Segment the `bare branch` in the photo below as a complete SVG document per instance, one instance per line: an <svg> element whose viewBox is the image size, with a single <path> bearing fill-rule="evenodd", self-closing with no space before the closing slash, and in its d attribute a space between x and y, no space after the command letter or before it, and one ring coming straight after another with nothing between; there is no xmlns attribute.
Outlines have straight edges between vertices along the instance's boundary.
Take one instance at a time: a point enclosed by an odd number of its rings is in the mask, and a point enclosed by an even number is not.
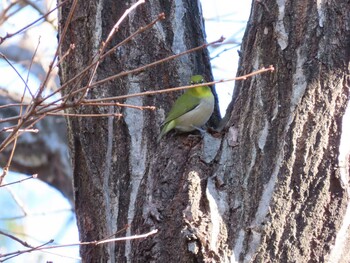
<svg viewBox="0 0 350 263"><path fill-rule="evenodd" d="M0 255L0 259L2 257L7 257L1 261L3 262L7 260L18 256L22 254L27 253L34 251L39 250L44 246L46 246L46 245L51 243L55 240L51 240L43 244L36 247L31 248L31 249L20 251L18 251L10 253Z"/></svg>
<svg viewBox="0 0 350 263"><path fill-rule="evenodd" d="M27 180L33 179L37 179L38 174L37 176L37 174L34 174L26 178L13 182L5 184L0 185L0 188L3 187L11 185L20 183Z"/></svg>
<svg viewBox="0 0 350 263"><path fill-rule="evenodd" d="M7 33L5 37L0 37L0 45L7 39L12 37L18 34L23 32L28 29L35 24L44 19L48 16L53 12L55 11L67 2L70 0L65 0L43 16L37 19L31 23L19 30L13 33Z"/></svg>
<svg viewBox="0 0 350 263"><path fill-rule="evenodd" d="M165 17L164 13L160 13L157 18L150 23L148 24L144 27L139 28L138 30L128 37L121 42L116 45L101 56L99 61L96 61L92 63L88 66L81 72L68 81L66 82L59 88L42 100L44 101L50 98L61 91L68 86L73 82L84 75L93 67L99 62L101 62L109 55L114 53L116 49L123 45L124 45L134 38L136 36L144 32L154 26L154 24L163 19L165 19ZM62 100L64 97L51 102L54 104ZM66 97L65 102L68 99L71 94L69 94L69 96L64 96ZM79 92L86 88L87 87L82 88Z"/></svg>
<svg viewBox="0 0 350 263"><path fill-rule="evenodd" d="M88 100L84 101L85 103L100 102L108 101L113 100L117 100L134 97L150 95L172 92L180 90L188 89L197 87L205 85L212 85L218 83L241 80L245 80L250 77L266 72L270 71L274 71L274 67L271 65L267 68L263 68L261 69L245 75L243 76L232 78L224 80L215 81L204 83L193 85L189 85L185 86L166 89L160 90L147 91L138 93L131 94L105 98L93 99Z"/></svg>
<svg viewBox="0 0 350 263"><path fill-rule="evenodd" d="M145 234L130 236L131 237L114 238L101 241L95 243L95 245L98 245L106 243L121 241L131 240L136 239L145 238L151 235L153 235L157 233L159 231L156 229ZM81 244L84 245L86 244ZM89 241L88 243L90 243Z"/></svg>
<svg viewBox="0 0 350 263"><path fill-rule="evenodd" d="M120 103L116 102L104 103L90 103L86 101L84 101L80 104L87 106L114 106L125 107L132 108L140 110L154 110L157 108L154 106L139 106L127 104Z"/></svg>
<svg viewBox="0 0 350 263"><path fill-rule="evenodd" d="M112 30L110 32L105 42L104 43L103 42L98 55L96 58L96 63L93 69L93 71L90 77L87 85L82 95L78 101L82 101L83 99L86 95L92 83L96 73L98 67L100 63L100 59L103 54L105 49L111 40L114 34L119 30L119 26L132 10L136 9L138 5L145 3L145 0L139 0L129 8L126 10L122 16L114 26Z"/></svg>
<svg viewBox="0 0 350 263"><path fill-rule="evenodd" d="M26 89L28 89L33 98L33 96L31 92L30 89L27 84L27 83L23 78L19 72L17 70L7 58L4 54L0 52L0 57L4 59L8 64L15 72L22 81L24 84ZM0 44L1 46L1 42Z"/></svg>
<svg viewBox="0 0 350 263"><path fill-rule="evenodd" d="M48 244L53 242L55 240L50 240L50 241L42 245L25 250L22 250L5 254L0 255L0 258L6 258L1 261L5 261L11 258L18 256L22 254L31 252L36 251L66 247L74 246L89 245L95 245L95 246L107 243L117 242L129 240L139 239L146 238L157 233L158 231L159 230L155 229L147 233L138 235L132 235L134 236L116 238L104 239L98 241L84 242L75 243L62 245L45 246Z"/></svg>
<svg viewBox="0 0 350 263"><path fill-rule="evenodd" d="M169 57L162 59L146 65L132 70L126 71L124 71L118 74L106 78L96 82L91 85L90 88L97 86L98 86L104 83L124 76L138 72L140 72L148 68L153 67L157 65L184 55L203 49L211 45L219 43L223 41L224 39L222 36L221 38L217 40L207 44L203 44L203 45L197 47ZM73 92L71 93L74 94L80 92L86 88L87 87L84 87L80 89Z"/></svg>
<svg viewBox="0 0 350 263"><path fill-rule="evenodd" d="M28 214L28 210L25 206L25 204L15 191L14 192L11 188L7 187L8 188L5 188L9 193L10 194L17 205L23 213L23 216L27 216Z"/></svg>
<svg viewBox="0 0 350 263"><path fill-rule="evenodd" d="M37 129L18 129L19 134L20 133L29 132L33 133L37 133L40 131ZM13 128L9 127L5 127L1 130L7 132L13 132L14 130Z"/></svg>
<svg viewBox="0 0 350 263"><path fill-rule="evenodd" d="M65 116L72 117L108 117L112 116L113 117L122 117L122 114L117 113L113 113L109 114L110 113L102 114L75 114L61 113L48 112L47 115Z"/></svg>
<svg viewBox="0 0 350 263"><path fill-rule="evenodd" d="M33 100L33 102L27 109L25 114L19 119L19 123L14 129L12 133L0 144L0 152L4 150L9 144L15 140L17 136L17 132L29 119L33 118L33 113L36 111L36 107L42 102L42 94L44 90L46 84L52 72L54 62L55 62L58 56L59 48L62 43L64 39L69 25L72 19L78 0L73 0L72 7L68 16L67 22L63 30L54 56L49 66L49 68L44 80L41 84L39 88L36 96ZM39 118L38 116L35 122L46 116L42 114ZM1 179L4 177L0 177L0 185L1 183ZM66 2L62 2L60 6ZM33 124L29 125L32 126ZM1 45L1 40L0 43Z"/></svg>
<svg viewBox="0 0 350 263"><path fill-rule="evenodd" d="M58 66L71 52L71 51L75 49L75 44L70 44L69 48L61 57L54 66L54 67L58 67ZM49 96L44 99L46 99L56 94L57 93L59 92L57 91L54 92Z"/></svg>
<svg viewBox="0 0 350 263"><path fill-rule="evenodd" d="M33 246L29 245L26 241L22 241L22 240L10 234L4 232L0 230L0 235L3 235L8 237L12 239L26 247L33 248Z"/></svg>
<svg viewBox="0 0 350 263"><path fill-rule="evenodd" d="M69 25L72 20L78 1L79 0L74 0L72 4L72 6L65 25L61 34L57 48L54 56L49 66L49 68L44 80L41 84L38 91L36 99L33 106L35 108L41 101L42 103L42 94L44 90L46 84L52 72L53 66L58 56L60 46L61 46L65 38L68 28Z"/></svg>

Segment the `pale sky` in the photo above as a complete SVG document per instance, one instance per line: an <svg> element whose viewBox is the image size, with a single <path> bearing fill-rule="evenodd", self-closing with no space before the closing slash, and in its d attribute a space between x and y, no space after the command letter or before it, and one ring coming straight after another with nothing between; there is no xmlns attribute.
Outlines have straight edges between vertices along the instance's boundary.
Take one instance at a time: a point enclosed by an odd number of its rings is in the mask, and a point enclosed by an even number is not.
<svg viewBox="0 0 350 263"><path fill-rule="evenodd" d="M211 61L214 79L217 80L235 77L238 63L238 55L237 51L240 47L231 42L240 42L243 36L247 21L250 13L251 1L225 0L218 0L214 1L210 0L201 0L204 16L206 23L207 42L211 42L217 40L223 35L226 39L224 43L232 43L232 44L225 45L221 48L212 52L211 57L215 57L217 54L226 49L230 49ZM223 117L227 107L231 100L234 82L216 84L216 91L218 94L220 104L221 114Z"/></svg>

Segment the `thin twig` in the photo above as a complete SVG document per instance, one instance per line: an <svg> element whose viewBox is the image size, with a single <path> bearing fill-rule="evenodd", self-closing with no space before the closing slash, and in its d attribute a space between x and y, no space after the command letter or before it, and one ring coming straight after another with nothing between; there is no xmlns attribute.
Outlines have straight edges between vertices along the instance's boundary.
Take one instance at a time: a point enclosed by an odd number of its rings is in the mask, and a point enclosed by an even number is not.
<svg viewBox="0 0 350 263"><path fill-rule="evenodd" d="M153 67L157 65L176 58L185 55L205 48L209 46L215 44L220 43L225 40L222 36L221 38L217 40L194 48L180 53L175 55L170 56L165 58L135 69L127 71L124 71L115 75L106 78L96 82L91 85L90 84L90 88L100 85L104 83L121 77L139 72L151 67ZM56 103L61 100L66 99L69 97L81 92L85 90L87 86L85 86L68 94L56 101L53 102Z"/></svg>
<svg viewBox="0 0 350 263"><path fill-rule="evenodd" d="M131 108L141 110L154 110L157 108L154 106L139 106L128 104L120 103L116 102L104 103L91 103L83 101L81 104L85 106L102 106L100 107L107 106L115 106Z"/></svg>
<svg viewBox="0 0 350 263"><path fill-rule="evenodd" d="M106 78L96 82L91 85L90 88L101 85L102 84L109 81L128 75L133 74L137 72L140 72L148 68L153 67L157 65L184 55L203 49L209 46L215 44L220 43L225 40L222 36L221 38L217 40L207 44L204 44L195 48L191 49L175 55L170 56L165 58L146 65L132 70L126 71L120 73ZM79 92L85 88L85 87L82 88L72 93L76 93Z"/></svg>
<svg viewBox="0 0 350 263"><path fill-rule="evenodd" d="M134 97L149 95L164 93L171 92L184 89L192 88L203 85L203 83L198 85L193 85L167 89L155 91L149 91L138 93L118 96L114 97L95 99L87 100L82 102L83 104L104 103L115 100L119 100L127 98ZM205 83L204 85L211 85L213 84L236 80L244 80L255 75L274 70L273 65L268 68L264 68L243 76L238 77L225 80L222 80ZM42 111L43 108L38 109L36 115L43 115L55 112L56 111L60 111L66 108L80 106L76 104L67 105L55 104L55 107L51 108L46 108L46 110ZM10 117L12 118L7 118L6 121L15 120L19 117ZM1 146L3 147L4 142L0 147L0 151L2 150ZM2 123L4 120L0 120ZM58 115L63 115L61 114L55 114ZM43 118L44 116L40 117ZM34 121L37 122L38 120Z"/></svg>
<svg viewBox="0 0 350 263"><path fill-rule="evenodd" d="M1 14L0 21L0 25L1 25L7 21L8 19L9 18L14 14L20 10L18 9L15 10L15 11L8 15L7 14L11 9L11 8L17 4L17 2L11 2L8 6L4 8L4 4L2 7L3 8Z"/></svg>
<svg viewBox="0 0 350 263"><path fill-rule="evenodd" d="M39 131L39 129L18 129L17 132L20 133L28 132L33 133L38 133ZM9 127L5 127L1 130L7 132L13 132L14 130L14 128ZM16 127L15 125L14 127Z"/></svg>
<svg viewBox="0 0 350 263"><path fill-rule="evenodd" d="M0 105L0 109L12 107L16 107L24 105L20 103L11 103L13 104Z"/></svg>
<svg viewBox="0 0 350 263"><path fill-rule="evenodd" d="M137 93L118 96L105 98L93 99L87 100L83 102L87 103L98 102L103 102L113 100L119 100L134 97L144 96L158 94L172 92L180 90L188 89L197 87L205 85L212 85L218 83L228 82L231 81L244 80L255 75L274 70L274 68L272 65L268 67L270 68L263 68L261 69L245 75L243 76L232 78L224 80L215 81L204 83L194 85L190 85L179 87L171 88L160 90L156 90L148 91Z"/></svg>
<svg viewBox="0 0 350 263"><path fill-rule="evenodd" d="M70 0L66 0L62 2L46 14L43 16L37 19L31 23L19 30L13 33L7 33L5 37L0 37L0 45L8 38L10 38L26 30L43 19L44 19L48 16L53 12L55 11L62 6L67 2Z"/></svg>
<svg viewBox="0 0 350 263"><path fill-rule="evenodd" d="M29 214L28 210L25 206L25 204L22 199L18 196L19 195L10 188L8 187L6 188L4 188L8 191L12 198L23 213L23 216L27 216Z"/></svg>
<svg viewBox="0 0 350 263"><path fill-rule="evenodd" d="M132 10L136 9L141 4L145 3L145 0L139 0L126 10L120 19L119 19L110 32L105 42L103 42L98 55L96 58L96 62L97 62L94 67L92 73L90 77L87 85L82 95L78 101L78 102L83 100L83 99L87 93L92 83L96 73L98 67L100 63L100 59L103 54L105 49L111 40L113 36L119 29L119 27L123 20L130 14Z"/></svg>
<svg viewBox="0 0 350 263"><path fill-rule="evenodd" d="M133 108L141 110L146 110L144 109L150 110L154 110L157 108L154 106L137 106L129 104L120 103L116 102L102 103L91 103L84 101L80 104L82 105L89 106L102 106L100 107L107 106L113 106L126 107ZM14 121L19 119L21 117L19 116L13 116L15 117L3 118L5 119L0 119L0 123ZM9 107L12 107L27 106L30 104L26 103L21 104L12 104L4 105L2 106L6 106L2 108ZM62 104L43 104L42 102L41 106L51 106L62 107ZM50 112L52 109L53 108L50 108ZM0 105L0 110L2 107Z"/></svg>
<svg viewBox="0 0 350 263"><path fill-rule="evenodd" d="M59 66L62 62L71 52L71 51L75 49L75 44L70 44L69 49L62 55L54 66L53 66L54 68ZM58 92L53 92L51 96L51 93L50 96L46 97L45 98L43 101L47 99L53 95L57 93Z"/></svg>
<svg viewBox="0 0 350 263"><path fill-rule="evenodd" d="M37 45L30 61L30 66L29 64L28 71L25 85L25 89L23 95L21 99L21 103L22 103L24 98L26 89L28 89L28 91L30 94L33 100L34 98L34 96L29 88L27 84L29 81L30 71L32 67L34 60L35 57L37 53L40 43L40 35L39 37L38 43Z"/></svg>
<svg viewBox="0 0 350 263"><path fill-rule="evenodd" d="M21 75L8 59L4 54L0 52L0 57L2 57L15 72L25 85L25 89L26 87L29 91L32 97L33 97L33 95L30 90L30 89L27 84L26 82ZM0 44L1 46L1 42Z"/></svg>
<svg viewBox="0 0 350 263"><path fill-rule="evenodd" d="M33 246L29 245L26 241L22 241L22 240L10 234L4 232L0 230L0 234L8 237L12 239L26 247L33 248Z"/></svg>
<svg viewBox="0 0 350 263"><path fill-rule="evenodd" d="M100 60L93 63L92 63L71 79L66 82L59 88L43 99L43 101L47 100L48 99L61 91L68 86L74 81L81 77L85 74L93 67L97 64L95 63L101 62L109 55L114 53L116 49L123 45L124 45L134 38L136 36L144 32L149 29L157 22L163 19L165 19L165 17L164 13L160 13L162 14L159 14L157 19L154 20L150 23L145 26L138 29L138 30L128 37L121 42L116 45L101 56ZM66 97L65 101L68 101L67 100L71 94L69 94L64 97L62 97L50 103L54 104L62 100ZM48 103L47 106L51 106Z"/></svg>
<svg viewBox="0 0 350 263"><path fill-rule="evenodd" d="M36 174L34 174L26 178L20 180L5 184L0 185L0 187L3 187L11 185L20 183L24 181L32 179L36 179L38 175Z"/></svg>
<svg viewBox="0 0 350 263"><path fill-rule="evenodd" d="M135 37L137 35L145 31L150 28L157 22L160 20L165 18L165 17L164 13L161 13L158 17L158 18L154 20L150 23L144 27L139 28L138 30L128 37L121 42L116 45L101 56L99 60L92 63L83 70L83 71L76 75L65 83L62 86L46 97L42 100L44 101L48 99L61 91L78 78L82 77L85 73L93 67L99 62L100 62L106 57L114 52L119 47L125 44ZM54 104L62 100L65 97L62 97L50 103ZM67 94L65 101L67 101L67 100L71 94ZM45 105L50 107L50 104Z"/></svg>
<svg viewBox="0 0 350 263"><path fill-rule="evenodd" d="M1 176L0 177L0 187L2 184L3 180L7 174L10 168L11 164L13 158L17 143L17 140L20 133L20 129L17 129L17 131L9 129L7 129L7 132L13 132L14 140L14 141L11 152L6 165L3 170L3 172ZM24 81L25 86L20 102L20 105L19 116L22 116L23 109L23 105L22 105L25 95L27 89L34 101L34 96L31 91L27 84L28 82L30 71L32 65L39 46L40 44L40 37L34 53L32 57L30 65L29 65L27 77L26 81L23 80L23 78L19 75L22 80ZM23 123L23 119L19 117L18 121L17 126L21 126L21 123Z"/></svg>
<svg viewBox="0 0 350 263"><path fill-rule="evenodd" d="M106 243L121 241L131 240L136 239L145 238L151 235L153 235L157 233L159 231L156 229L144 234L131 236L129 237L113 238L105 240L100 241L95 243L95 245L98 245ZM91 242L87 242L89 243ZM88 245L90 244L86 244Z"/></svg>
<svg viewBox="0 0 350 263"><path fill-rule="evenodd" d="M19 251L5 254L0 255L0 257L8 257L4 259L1 261L3 262L7 260L18 256L22 254L27 253L34 251L41 250L42 248L43 247L55 241L53 240L51 240L43 244L36 247L31 248L31 249Z"/></svg>
<svg viewBox="0 0 350 263"><path fill-rule="evenodd" d="M205 48L210 45L216 44L222 42L225 38L220 38L219 40L206 44L200 46L176 55L171 56L144 66L133 70L122 72L118 74L108 78L92 84L90 87L94 87L94 86L102 84L103 82L111 80L120 77L138 72L165 62L198 50ZM146 26L138 29L135 33L115 46L111 49L101 56L100 60L104 59L108 55L112 53L120 46L131 40L132 38L150 28L157 22L162 19L164 19L164 13L161 13L156 19ZM62 97L42 107L38 112L38 114L45 113L42 112L44 108L47 108L56 103L63 100L67 101L68 98L85 90L87 86L81 88ZM58 89L53 93L41 100L43 101L47 99L55 94L60 91L83 74L85 74L91 67L96 65L96 62L90 65L80 73L64 84ZM50 110L44 112L46 113L50 111Z"/></svg>
<svg viewBox="0 0 350 263"><path fill-rule="evenodd" d="M17 121L20 117L21 119L21 116L13 116L15 117L10 117L2 119L0 119L0 123L13 121Z"/></svg>
<svg viewBox="0 0 350 263"><path fill-rule="evenodd" d="M26 247L31 248L33 248L33 246L29 245L27 242L20 239L13 235L7 233L1 230L0 231L0 235L3 235L8 237L12 239ZM51 252L47 251L42 251L43 253L47 253L53 255L57 255L61 257L69 258L73 259L77 259L78 258L69 257L64 255ZM21 235L23 235L22 233Z"/></svg>
<svg viewBox="0 0 350 263"><path fill-rule="evenodd" d="M58 57L59 49L63 42L65 38L68 28L69 25L73 17L77 4L78 0L74 0L70 9L70 12L68 16L67 21L62 31L56 51L54 56L49 66L49 68L46 75L44 80L41 84L39 88L36 96L33 100L33 103L27 108L27 112L24 116L19 119L20 123L15 127L13 132L0 144L0 152L1 152L14 140L16 136L17 130L21 128L21 126L25 124L24 123L31 118L38 105L42 102L42 94L44 90L46 84L51 74L53 67L53 65L57 58ZM45 118L45 115L41 116ZM42 117L38 117L39 120ZM60 6L64 3L66 2L63 2ZM32 122L35 123L37 122Z"/></svg>
<svg viewBox="0 0 350 263"><path fill-rule="evenodd" d="M3 181L5 177L8 173L10 168L10 165L12 161L16 147L17 143L18 135L17 131L14 136L15 136L12 149L11 150L10 155L4 168L3 167L3 171L0 177L0 186L1 186ZM19 121L20 123L20 120Z"/></svg>
<svg viewBox="0 0 350 263"><path fill-rule="evenodd" d="M113 113L109 114L110 113L102 114L77 114L61 113L48 112L47 115L61 116L74 117L111 117L109 116L118 117L122 117L122 114L117 113Z"/></svg>
<svg viewBox="0 0 350 263"><path fill-rule="evenodd" d="M53 69L53 66L59 54L59 50L64 40L69 26L75 12L76 7L78 2L78 0L74 0L71 7L70 8L70 13L69 11L68 17L61 34L59 40L57 48L53 58L50 64L44 80L41 84L37 93L37 100L34 101L34 103L33 107L35 108L42 100L42 94L44 90L46 84L50 76Z"/></svg>
<svg viewBox="0 0 350 263"><path fill-rule="evenodd" d="M4 261L18 255L34 251L37 251L51 249L66 247L74 246L89 245L99 245L107 243L123 241L130 240L139 239L148 237L157 233L158 231L159 230L155 229L145 234L136 235L127 237L114 238L108 239L103 239L98 241L82 242L69 244L61 245L45 246L49 243L53 243L53 240L51 240L45 244L25 250L22 250L5 254L0 255L0 259L2 257L8 257L2 260L3 261Z"/></svg>

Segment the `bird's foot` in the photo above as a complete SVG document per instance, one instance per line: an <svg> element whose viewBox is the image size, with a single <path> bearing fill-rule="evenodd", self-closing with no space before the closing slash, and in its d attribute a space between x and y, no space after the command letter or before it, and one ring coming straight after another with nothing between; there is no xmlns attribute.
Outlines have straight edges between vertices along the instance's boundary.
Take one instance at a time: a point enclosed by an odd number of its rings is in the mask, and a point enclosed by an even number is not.
<svg viewBox="0 0 350 263"><path fill-rule="evenodd" d="M207 131L201 128L197 127L192 127L194 128L200 132L202 134L206 133Z"/></svg>

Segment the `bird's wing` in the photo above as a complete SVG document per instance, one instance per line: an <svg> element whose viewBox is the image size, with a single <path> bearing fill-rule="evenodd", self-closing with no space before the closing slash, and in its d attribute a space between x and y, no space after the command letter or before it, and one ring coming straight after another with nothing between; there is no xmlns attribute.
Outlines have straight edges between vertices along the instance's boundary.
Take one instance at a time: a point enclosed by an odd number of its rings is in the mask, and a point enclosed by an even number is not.
<svg viewBox="0 0 350 263"><path fill-rule="evenodd" d="M197 107L200 102L200 98L192 96L188 93L185 97L183 93L177 100L176 100L166 119L165 118L164 124L169 122L181 116Z"/></svg>

